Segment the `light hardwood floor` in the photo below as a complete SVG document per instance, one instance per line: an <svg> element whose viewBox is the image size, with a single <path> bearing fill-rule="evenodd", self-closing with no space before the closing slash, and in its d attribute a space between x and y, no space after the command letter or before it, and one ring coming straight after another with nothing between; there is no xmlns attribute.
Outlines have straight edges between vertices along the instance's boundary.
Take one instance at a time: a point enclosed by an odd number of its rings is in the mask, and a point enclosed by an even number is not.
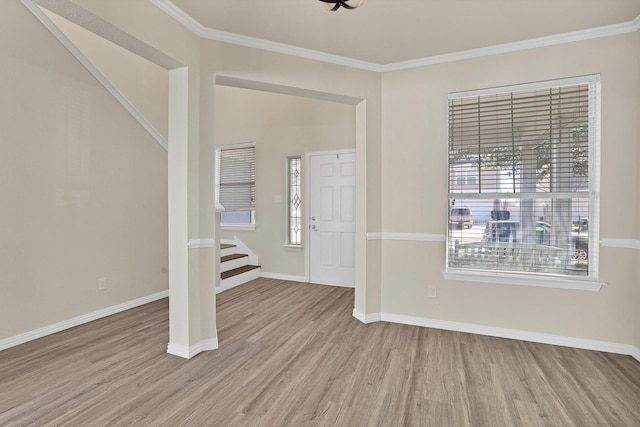
<svg viewBox="0 0 640 427"><path fill-rule="evenodd" d="M219 350L202 353L189 361L167 354L168 330L168 304L166 299L0 352L0 426L25 425L112 426L130 424L158 426L526 426L640 426L640 364L632 357L381 322L365 325L352 317L353 293L351 289L260 279L218 294L218 314Z"/></svg>

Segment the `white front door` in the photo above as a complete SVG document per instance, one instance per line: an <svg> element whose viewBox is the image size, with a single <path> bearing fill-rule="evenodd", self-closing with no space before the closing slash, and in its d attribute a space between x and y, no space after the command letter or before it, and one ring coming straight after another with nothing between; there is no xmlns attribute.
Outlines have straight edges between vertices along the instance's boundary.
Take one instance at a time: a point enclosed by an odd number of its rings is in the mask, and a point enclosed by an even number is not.
<svg viewBox="0 0 640 427"><path fill-rule="evenodd" d="M317 283L350 286L355 286L355 152L342 152L334 154L310 155L310 204L308 212L310 259L309 265L310 282Z"/></svg>

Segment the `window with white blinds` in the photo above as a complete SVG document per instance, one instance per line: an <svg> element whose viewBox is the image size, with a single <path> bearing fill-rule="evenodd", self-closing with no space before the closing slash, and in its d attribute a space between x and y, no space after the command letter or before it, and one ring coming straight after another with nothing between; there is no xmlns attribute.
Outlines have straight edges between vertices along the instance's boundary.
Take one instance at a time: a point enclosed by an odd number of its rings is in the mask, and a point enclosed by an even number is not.
<svg viewBox="0 0 640 427"><path fill-rule="evenodd" d="M231 224L255 224L255 144L246 144L221 146L216 149L216 198L225 209L221 214L221 222Z"/></svg>
<svg viewBox="0 0 640 427"><path fill-rule="evenodd" d="M447 270L503 272L509 274L558 276L562 279L597 280L598 251L599 173L599 75L454 94L449 95L448 147L449 185Z"/></svg>

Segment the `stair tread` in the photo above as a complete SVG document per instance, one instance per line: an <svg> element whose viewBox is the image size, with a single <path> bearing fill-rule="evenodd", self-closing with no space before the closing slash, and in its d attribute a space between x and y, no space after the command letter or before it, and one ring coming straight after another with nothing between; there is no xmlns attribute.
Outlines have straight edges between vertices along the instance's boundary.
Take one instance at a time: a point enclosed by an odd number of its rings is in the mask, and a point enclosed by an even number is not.
<svg viewBox="0 0 640 427"><path fill-rule="evenodd" d="M240 267L220 273L221 279L225 280L224 279L238 275L248 271L250 271L261 267L258 265L246 265L241 267Z"/></svg>
<svg viewBox="0 0 640 427"><path fill-rule="evenodd" d="M223 255L220 259L221 264L223 262L229 261L240 258L247 257L249 256L247 254L243 254L237 253L236 254L232 254L224 256Z"/></svg>
<svg viewBox="0 0 640 427"><path fill-rule="evenodd" d="M236 247L236 245L234 244L229 244L224 243L220 244L220 249L224 249Z"/></svg>

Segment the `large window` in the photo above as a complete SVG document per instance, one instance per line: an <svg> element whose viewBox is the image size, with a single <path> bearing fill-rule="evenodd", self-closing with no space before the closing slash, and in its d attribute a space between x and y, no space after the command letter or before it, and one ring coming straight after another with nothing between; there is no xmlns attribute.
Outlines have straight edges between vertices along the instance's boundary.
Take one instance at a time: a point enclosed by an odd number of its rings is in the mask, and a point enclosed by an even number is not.
<svg viewBox="0 0 640 427"><path fill-rule="evenodd" d="M302 215L302 201L301 184L302 180L301 171L301 156L291 157L287 159L288 177L288 218L287 241L288 245L294 245L299 246L302 242L302 227L301 223Z"/></svg>
<svg viewBox="0 0 640 427"><path fill-rule="evenodd" d="M449 95L449 186L447 271L472 274L510 275L522 278L592 281L597 280L599 191L598 174L599 138L599 76L590 76L455 94Z"/></svg>
<svg viewBox="0 0 640 427"><path fill-rule="evenodd" d="M255 143L221 146L216 149L216 198L225 209L221 214L221 226L230 228L236 226L240 228L249 226L249 228L255 225Z"/></svg>

